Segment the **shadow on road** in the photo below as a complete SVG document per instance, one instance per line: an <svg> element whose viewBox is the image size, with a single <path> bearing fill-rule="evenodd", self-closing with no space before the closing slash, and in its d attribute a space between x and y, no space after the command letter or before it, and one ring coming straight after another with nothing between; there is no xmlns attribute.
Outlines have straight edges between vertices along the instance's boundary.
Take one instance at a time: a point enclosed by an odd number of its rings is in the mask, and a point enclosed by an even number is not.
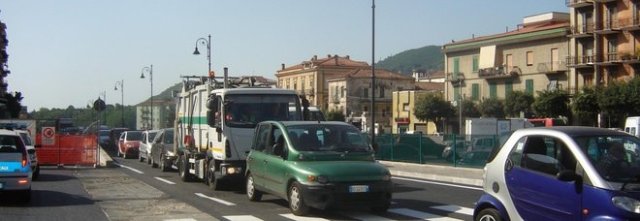
<svg viewBox="0 0 640 221"><path fill-rule="evenodd" d="M20 195L14 192L0 192L0 206L13 207L47 207L58 206L81 205L94 204L94 201L88 198L87 197L59 192L44 190L31 190L31 199L28 203L23 202Z"/></svg>

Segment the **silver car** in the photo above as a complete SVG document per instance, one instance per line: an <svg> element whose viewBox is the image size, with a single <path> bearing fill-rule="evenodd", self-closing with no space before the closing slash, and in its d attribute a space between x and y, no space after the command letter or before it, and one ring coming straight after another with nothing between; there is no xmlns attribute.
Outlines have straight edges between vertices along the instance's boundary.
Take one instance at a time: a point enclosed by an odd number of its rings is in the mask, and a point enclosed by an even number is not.
<svg viewBox="0 0 640 221"><path fill-rule="evenodd" d="M24 202L30 201L31 195L32 172L31 163L27 149L19 135L14 131L4 129L0 129L0 191L16 191L21 196L17 199Z"/></svg>

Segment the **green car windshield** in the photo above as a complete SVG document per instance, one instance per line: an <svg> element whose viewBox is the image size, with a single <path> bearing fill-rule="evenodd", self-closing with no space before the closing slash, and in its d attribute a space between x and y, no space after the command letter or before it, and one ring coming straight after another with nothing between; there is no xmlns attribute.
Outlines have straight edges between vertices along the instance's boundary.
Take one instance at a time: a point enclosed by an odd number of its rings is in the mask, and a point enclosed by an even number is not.
<svg viewBox="0 0 640 221"><path fill-rule="evenodd" d="M289 126L287 129L290 139L293 144L294 148L300 151L327 151L350 152L368 152L372 151L367 139L360 131L353 127L341 125L312 124L314 125L301 125Z"/></svg>

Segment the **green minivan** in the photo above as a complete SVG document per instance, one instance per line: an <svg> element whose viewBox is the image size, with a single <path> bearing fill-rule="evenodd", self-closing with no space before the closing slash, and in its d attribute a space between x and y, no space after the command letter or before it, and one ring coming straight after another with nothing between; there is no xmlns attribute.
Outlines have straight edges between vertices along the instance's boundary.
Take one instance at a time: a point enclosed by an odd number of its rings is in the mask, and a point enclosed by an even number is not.
<svg viewBox="0 0 640 221"><path fill-rule="evenodd" d="M342 122L320 121L264 121L257 125L251 151L247 158L246 183L246 194L250 201L259 201L265 192L286 199L293 214L298 215L306 215L311 208L324 209L331 207L358 206L367 206L375 212L383 213L387 211L390 205L392 193L392 185L390 172L385 166L375 161L374 153L367 136L363 134L353 125Z"/></svg>

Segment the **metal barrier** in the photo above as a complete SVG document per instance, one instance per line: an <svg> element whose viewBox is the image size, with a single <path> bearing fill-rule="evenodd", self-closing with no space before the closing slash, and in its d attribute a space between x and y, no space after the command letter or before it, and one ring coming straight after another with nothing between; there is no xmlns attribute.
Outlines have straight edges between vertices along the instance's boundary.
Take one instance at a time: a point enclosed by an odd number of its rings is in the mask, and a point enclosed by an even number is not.
<svg viewBox="0 0 640 221"><path fill-rule="evenodd" d="M48 142L47 144L43 144L42 139L42 134L38 133L36 136L36 149L39 165L56 165L60 166L65 165L69 165L96 166L99 159L99 153L97 149L98 147L96 135L92 134L82 135L71 135L57 134L50 138L53 142Z"/></svg>
<svg viewBox="0 0 640 221"><path fill-rule="evenodd" d="M376 136L376 158L381 160L407 162L423 164L435 164L468 167L482 167L486 164L486 160L491 155L492 151L500 146L502 140L497 136L462 136L458 135L430 136L419 134L381 134Z"/></svg>

